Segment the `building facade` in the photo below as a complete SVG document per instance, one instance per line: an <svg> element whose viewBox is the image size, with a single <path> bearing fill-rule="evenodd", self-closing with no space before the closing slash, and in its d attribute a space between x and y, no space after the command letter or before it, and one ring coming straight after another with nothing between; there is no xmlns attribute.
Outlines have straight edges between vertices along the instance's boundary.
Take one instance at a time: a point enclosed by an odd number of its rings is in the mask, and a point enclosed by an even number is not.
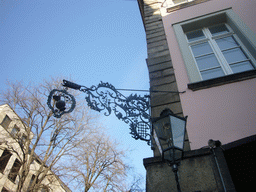
<svg viewBox="0 0 256 192"><path fill-rule="evenodd" d="M192 150L202 147L210 139L219 140L224 144L256 134L256 123L254 115L256 108L256 94L254 90L256 87L256 75L255 71L256 67L256 41L255 37L256 29L255 21L256 15L254 9L256 2L253 0L246 1L218 0L212 0L208 1L195 1L185 2L186 7L180 8L177 12L174 7L161 8L162 17L174 69L177 80L178 90L187 92L180 95L181 103L184 115L189 117L187 127Z"/></svg>
<svg viewBox="0 0 256 192"><path fill-rule="evenodd" d="M17 183L19 179L21 164L22 151L21 147L22 145L17 142L22 142L27 137L24 125L16 113L7 105L2 105L0 108L0 191L5 192L9 192L16 191L17 187ZM37 191L46 192L54 191L63 192L70 192L69 188L52 172L50 171L42 182L42 187ZM35 179L35 175L36 171L40 169L41 160L36 156L30 167L29 173L23 184L22 191L23 192L31 190L29 187L31 182Z"/></svg>
<svg viewBox="0 0 256 192"><path fill-rule="evenodd" d="M255 146L256 122L255 118L256 108L256 35L256 15L254 10L256 6L256 1L252 0L243 1L221 0L138 0L146 34L148 53L147 61L149 72L151 91L176 91L180 93L151 93L152 117L158 117L165 108L170 108L176 115L188 116L187 123L186 151L185 158L180 167L180 176L186 177L187 181L183 183L183 191L239 191L238 183L243 181L238 175L253 168L251 159L255 159L253 152L253 146ZM160 184L153 176L162 169L157 158L160 154L153 140L154 158L143 160L147 171L147 189L152 191L153 184L149 186L149 183L154 181L156 186ZM218 153L210 149L200 149L206 146L210 139L219 140L222 144L220 149L213 149L219 151L219 157L214 156ZM252 186L254 177L245 177L247 181L248 186ZM243 163L244 169L239 170L235 168L236 164ZM172 191L170 183L168 188L158 191ZM246 158L235 158L234 152ZM204 168L199 168L199 158ZM204 150L209 150L208 156ZM194 177L194 181L187 178ZM188 165L189 161L194 163ZM199 178L204 184L200 183Z"/></svg>

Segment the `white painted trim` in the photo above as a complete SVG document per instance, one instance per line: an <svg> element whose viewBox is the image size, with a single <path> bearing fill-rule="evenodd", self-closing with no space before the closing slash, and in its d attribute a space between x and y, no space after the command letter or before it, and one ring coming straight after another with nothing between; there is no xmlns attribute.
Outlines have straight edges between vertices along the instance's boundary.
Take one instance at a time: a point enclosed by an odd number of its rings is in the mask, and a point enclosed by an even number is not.
<svg viewBox="0 0 256 192"><path fill-rule="evenodd" d="M217 12L199 17L190 19L183 22L178 22L180 23L173 24L173 26L175 33L184 62L188 75L189 79L191 83L201 81L202 79L191 49L188 44L185 32L189 32L191 27L195 30L201 28L211 26L212 23L217 24L215 20L216 16L227 23L231 27L234 32L233 36L241 46L243 50L244 50L246 54L251 60L256 69L256 37L254 33L241 19L231 8ZM226 74L232 74L232 70L229 66L227 67L224 66L224 70ZM224 58L219 57L218 58L222 63ZM184 32L184 26L187 29ZM195 28L196 25L199 28Z"/></svg>

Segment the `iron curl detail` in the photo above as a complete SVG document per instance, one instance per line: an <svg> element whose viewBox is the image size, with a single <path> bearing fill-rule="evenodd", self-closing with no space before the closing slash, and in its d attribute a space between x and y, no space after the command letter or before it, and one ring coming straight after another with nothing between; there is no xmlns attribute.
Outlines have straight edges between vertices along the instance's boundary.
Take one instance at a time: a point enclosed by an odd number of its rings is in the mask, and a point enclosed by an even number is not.
<svg viewBox="0 0 256 192"><path fill-rule="evenodd" d="M100 82L97 86L91 86L90 88L76 84L66 80L63 80L63 86L74 89L78 90L86 94L85 98L89 107L94 110L100 112L104 111L104 116L109 116L113 112L118 119L123 121L128 124L129 124L130 128L130 133L134 139L138 139L146 141L149 145L151 140L150 127L149 102L149 96L147 95L143 96L143 97L136 94L132 94L127 97L120 93L112 84Z"/></svg>
<svg viewBox="0 0 256 192"><path fill-rule="evenodd" d="M53 89L50 93L48 97L47 104L53 113L54 117L59 118L63 115L63 114L72 112L74 110L76 103L74 96L70 94L65 90L61 90Z"/></svg>

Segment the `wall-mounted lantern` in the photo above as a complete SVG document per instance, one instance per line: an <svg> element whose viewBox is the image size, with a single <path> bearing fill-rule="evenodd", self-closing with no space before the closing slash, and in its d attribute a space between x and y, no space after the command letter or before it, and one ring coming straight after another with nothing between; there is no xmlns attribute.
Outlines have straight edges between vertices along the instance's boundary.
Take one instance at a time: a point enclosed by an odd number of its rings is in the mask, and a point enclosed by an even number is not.
<svg viewBox="0 0 256 192"><path fill-rule="evenodd" d="M162 160L168 162L170 166L172 166L175 176L178 191L180 192L180 188L177 171L178 173L178 166L183 156L184 149L184 145L186 126L186 119L188 118L184 118L174 115L173 112L169 109L165 109L161 114L159 118L156 118L152 119L153 129L153 136L155 140L157 146L162 157Z"/></svg>

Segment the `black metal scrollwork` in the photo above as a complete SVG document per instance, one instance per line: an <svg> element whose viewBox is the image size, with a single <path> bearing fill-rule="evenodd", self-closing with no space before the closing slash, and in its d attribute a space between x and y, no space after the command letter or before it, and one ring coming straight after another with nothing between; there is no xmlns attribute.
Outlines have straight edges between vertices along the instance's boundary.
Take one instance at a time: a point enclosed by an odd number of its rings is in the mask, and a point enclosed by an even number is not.
<svg viewBox="0 0 256 192"><path fill-rule="evenodd" d="M85 98L90 108L99 112L104 111L104 115L109 116L111 113L113 111L117 118L130 125L130 133L134 139L138 139L146 141L150 145L151 138L150 129L149 101L149 96L147 95L143 96L143 97L136 94L131 94L130 96L126 97L117 90L112 84L106 83L101 82L98 86L92 86L89 88L74 83L63 79L63 86L67 88L78 90L86 94ZM55 89L50 92L48 97L47 104L52 111L55 117L60 118L63 114L72 112L74 110L76 102L74 97L65 90L59 90Z"/></svg>
<svg viewBox="0 0 256 192"><path fill-rule="evenodd" d="M149 97L150 96L146 95L142 97L136 94L131 94L130 96L126 97L117 90L112 84L106 83L101 82L98 86L92 86L89 88L74 83L63 79L63 86L66 87L79 90L87 94L86 95L85 98L90 108L99 112L104 111L104 115L109 116L111 113L113 111L117 118L123 121L128 124L129 124L130 128L130 133L135 140L140 139L146 141L150 144L151 137L150 132L150 126L149 103Z"/></svg>
<svg viewBox="0 0 256 192"><path fill-rule="evenodd" d="M74 110L76 103L74 96L70 94L65 90L61 90L53 89L50 93L48 97L47 103L48 107L52 110L54 117L60 118L63 114L72 112Z"/></svg>

